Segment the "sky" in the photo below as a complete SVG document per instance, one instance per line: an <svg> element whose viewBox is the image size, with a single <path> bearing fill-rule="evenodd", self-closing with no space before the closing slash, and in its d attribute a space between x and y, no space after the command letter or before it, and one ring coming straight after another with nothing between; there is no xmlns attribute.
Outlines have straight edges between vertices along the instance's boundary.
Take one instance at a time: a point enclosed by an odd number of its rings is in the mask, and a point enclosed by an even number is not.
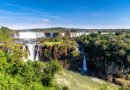
<svg viewBox="0 0 130 90"><path fill-rule="evenodd" d="M59 27L76 28L82 28L91 29L95 28L99 29L108 28L114 28L112 29L119 28L123 29L126 28L130 28L130 0L0 0L0 26L5 26L14 29L22 29L41 28Z"/></svg>

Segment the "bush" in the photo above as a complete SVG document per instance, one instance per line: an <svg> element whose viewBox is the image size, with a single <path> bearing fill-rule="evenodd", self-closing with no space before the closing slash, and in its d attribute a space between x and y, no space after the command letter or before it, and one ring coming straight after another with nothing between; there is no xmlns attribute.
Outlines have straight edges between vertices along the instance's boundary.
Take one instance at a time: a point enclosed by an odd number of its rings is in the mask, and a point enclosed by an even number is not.
<svg viewBox="0 0 130 90"><path fill-rule="evenodd" d="M59 64L57 60L52 60L51 62L46 64L46 68L44 70L44 77L42 77L42 84L46 86L54 85L53 84L54 74L59 71L61 70L61 66Z"/></svg>
<svg viewBox="0 0 130 90"><path fill-rule="evenodd" d="M4 71L8 66L6 61L6 57L4 52L1 50L0 51L0 71Z"/></svg>
<svg viewBox="0 0 130 90"><path fill-rule="evenodd" d="M3 83L1 80L0 85L0 87L4 89L5 88L11 88L9 86L11 82L11 84L13 89L9 89L12 90L23 90L21 89L26 90L47 90L45 89L49 88L49 90L53 90L57 87L54 87L55 83L54 81L54 77L55 73L61 70L61 66L59 64L57 60L49 61L51 62L46 63L35 61L36 62L29 61L25 62L21 61L21 59L14 60L12 57L14 56L10 54L8 58L5 57L7 56L6 53L4 53L1 49L0 51L0 58L1 56L0 61L1 61L0 66L0 73L3 73L9 77L9 80L5 75L6 79L3 79ZM4 76L1 77L4 78ZM13 82L16 81L16 83ZM8 60L9 59L11 60Z"/></svg>

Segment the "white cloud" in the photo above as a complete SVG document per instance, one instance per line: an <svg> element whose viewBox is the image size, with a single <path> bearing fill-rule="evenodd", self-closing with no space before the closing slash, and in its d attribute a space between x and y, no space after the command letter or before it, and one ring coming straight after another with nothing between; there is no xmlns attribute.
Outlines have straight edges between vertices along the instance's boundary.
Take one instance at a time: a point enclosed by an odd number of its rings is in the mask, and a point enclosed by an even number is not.
<svg viewBox="0 0 130 90"><path fill-rule="evenodd" d="M41 22L47 23L51 20L50 19L45 18L41 20L43 21Z"/></svg>
<svg viewBox="0 0 130 90"><path fill-rule="evenodd" d="M1 26L6 26L12 29L26 29L39 28L44 28L51 27L49 25L41 23L37 23L33 24L27 24L29 25L23 24L5 24Z"/></svg>

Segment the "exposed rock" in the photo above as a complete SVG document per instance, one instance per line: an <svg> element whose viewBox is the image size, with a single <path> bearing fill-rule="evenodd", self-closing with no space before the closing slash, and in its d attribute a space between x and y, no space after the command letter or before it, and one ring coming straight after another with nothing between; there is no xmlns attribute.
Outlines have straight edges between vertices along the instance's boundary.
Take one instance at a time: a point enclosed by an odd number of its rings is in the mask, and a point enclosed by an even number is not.
<svg viewBox="0 0 130 90"><path fill-rule="evenodd" d="M110 75L106 77L106 79L108 82L112 82L113 81L113 77Z"/></svg>

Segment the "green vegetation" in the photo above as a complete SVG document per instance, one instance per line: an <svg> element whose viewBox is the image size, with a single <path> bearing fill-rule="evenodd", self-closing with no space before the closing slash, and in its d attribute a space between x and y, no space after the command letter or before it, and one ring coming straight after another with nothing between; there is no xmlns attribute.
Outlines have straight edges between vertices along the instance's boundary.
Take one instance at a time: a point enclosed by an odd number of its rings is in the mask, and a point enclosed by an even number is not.
<svg viewBox="0 0 130 90"><path fill-rule="evenodd" d="M8 42L12 40L12 38L11 38L13 34L13 33L10 29L5 27L1 27L0 30L0 43L4 42Z"/></svg>
<svg viewBox="0 0 130 90"><path fill-rule="evenodd" d="M44 44L49 45L61 44L63 42L44 42Z"/></svg>
<svg viewBox="0 0 130 90"><path fill-rule="evenodd" d="M55 60L48 63L36 62L30 62L32 61L24 62L19 58L17 58L17 60L14 59L10 56L11 55L6 53L1 50L0 51L0 69L0 73L1 79L0 86L1 88L5 88L6 90L10 90L9 88L11 88L11 90L30 90L46 90L46 88L51 88L48 90L52 90L56 89L56 85L54 81L54 74L60 70L61 68L57 61ZM19 57L21 57L20 55ZM8 89L6 89L7 87ZM18 89L19 88L21 89ZM54 89L51 89L52 88Z"/></svg>
<svg viewBox="0 0 130 90"><path fill-rule="evenodd" d="M54 59L61 60L68 60L68 61L73 59L73 61L75 57L79 55L79 52L77 52L77 46L76 42L72 39L64 38L48 38L50 39L45 39L40 41L40 46L41 44L42 49L39 50L42 50L42 54L43 52L42 57L43 57L42 60L50 60Z"/></svg>
<svg viewBox="0 0 130 90"><path fill-rule="evenodd" d="M109 66L114 64L114 65L118 67L119 65L120 69L119 71L122 71L123 68L124 71L130 68L129 65L130 67L129 56L130 58L130 34L122 33L124 34L120 34L112 35L114 34L103 35L97 34L93 34L86 36L85 35L80 37L80 38L77 39L77 41L78 43L83 45L85 49L86 54L89 61L88 63L91 70L93 67L93 69L98 71L99 72L104 72L108 73ZM91 63L91 67L90 65Z"/></svg>
<svg viewBox="0 0 130 90"><path fill-rule="evenodd" d="M12 35L12 31L7 28L2 27L0 30L0 40L1 44L0 51L0 90L56 90L57 88L57 86L54 80L54 77L55 73L61 70L61 66L59 64L56 60L53 60L47 63L39 62L38 61L36 62L29 61L25 62L23 61L23 57L27 57L27 56L26 52L23 51L22 46L21 44L17 44L13 42Z"/></svg>
<svg viewBox="0 0 130 90"><path fill-rule="evenodd" d="M0 72L0 90L55 90L55 87L48 87L44 86L40 83L34 83L36 82L30 83L30 85L26 85L22 83L19 81L17 81L19 80L7 74L4 74Z"/></svg>
<svg viewBox="0 0 130 90"><path fill-rule="evenodd" d="M119 89L122 90L129 90L130 84L130 49L130 34L128 33L121 33L119 32L115 34L106 34L104 35L100 33L96 34L84 35L75 39L69 37L69 30L66 31L66 35L68 35L68 37L63 37L63 39L58 31L58 36L55 38L46 38L48 39L39 38L39 45L40 49L39 49L42 60L46 60L49 62L44 62L34 61L36 62L29 61L25 62L23 61L23 57L27 57L28 56L26 52L24 52L21 44L14 43L12 36L13 32L10 29L3 27L0 30L0 90L118 90L118 86L115 85L96 78L89 77L85 75L86 76L83 76L78 73L71 71L64 70L64 73L60 74L58 72L62 70L61 65L60 67L59 62L64 66L70 64L69 69L73 69L73 67L75 67L79 70L82 66L82 61L83 59L81 53L78 52L77 47L77 43L83 47L81 48L84 48L87 61L88 75L92 75L96 77L102 78L115 83L123 87Z"/></svg>
<svg viewBox="0 0 130 90"><path fill-rule="evenodd" d="M84 47L85 48L85 52L87 57L88 70L92 71L93 72L98 76L102 78L105 78L111 81L111 80L106 77L112 76L111 77L123 78L127 79L127 75L130 73L129 68L130 70L130 34L128 33L123 33L109 34L105 35L98 33L100 34L93 34L87 35L89 36L84 35L76 39L78 43ZM115 79L114 82L116 81Z"/></svg>

